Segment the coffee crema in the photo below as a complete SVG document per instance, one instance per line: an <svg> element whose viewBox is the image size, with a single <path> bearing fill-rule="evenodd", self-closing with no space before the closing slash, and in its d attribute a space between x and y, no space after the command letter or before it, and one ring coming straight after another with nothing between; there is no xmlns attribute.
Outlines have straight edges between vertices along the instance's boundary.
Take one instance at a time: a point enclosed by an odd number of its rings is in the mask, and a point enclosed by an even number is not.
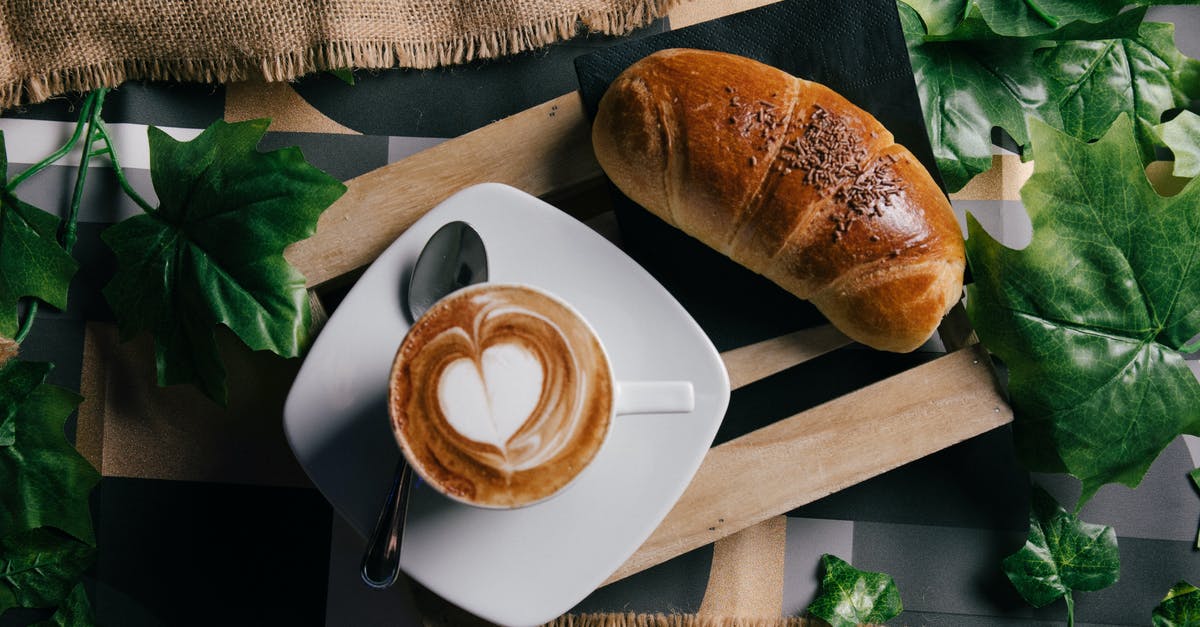
<svg viewBox="0 0 1200 627"><path fill-rule="evenodd" d="M407 459L422 477L444 493L468 503L491 507L514 507L542 500L566 486L594 457L603 442L612 416L613 395L611 371L602 347L586 322L566 304L541 292L524 286L486 283L462 289L435 304L408 332L393 363L389 402L393 428Z"/></svg>

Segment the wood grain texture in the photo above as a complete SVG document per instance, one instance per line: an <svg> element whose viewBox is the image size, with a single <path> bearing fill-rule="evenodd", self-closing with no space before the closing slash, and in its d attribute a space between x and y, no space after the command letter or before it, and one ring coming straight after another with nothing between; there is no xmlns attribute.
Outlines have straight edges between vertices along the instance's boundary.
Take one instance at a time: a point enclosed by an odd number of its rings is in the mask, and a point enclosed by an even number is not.
<svg viewBox="0 0 1200 627"><path fill-rule="evenodd" d="M590 130L578 92L572 92L348 181L348 191L321 215L315 236L288 247L284 256L304 274L310 288L369 264L410 225L444 199L463 188L483 182L501 182L538 196L561 191L602 176L591 150Z"/></svg>
<svg viewBox="0 0 1200 627"><path fill-rule="evenodd" d="M978 345L961 350L826 403L711 449L689 487L654 533L607 582L620 579L879 474L1010 422L1013 416L996 383L986 352Z"/></svg>
<svg viewBox="0 0 1200 627"><path fill-rule="evenodd" d="M830 324L817 326L720 353L729 376L731 389L736 389L847 345L853 342Z"/></svg>
<svg viewBox="0 0 1200 627"><path fill-rule="evenodd" d="M743 620L756 619L776 619L783 615L783 596L785 568L787 516L774 516L720 540L714 544L712 561L707 587L698 614L703 616L739 618Z"/></svg>

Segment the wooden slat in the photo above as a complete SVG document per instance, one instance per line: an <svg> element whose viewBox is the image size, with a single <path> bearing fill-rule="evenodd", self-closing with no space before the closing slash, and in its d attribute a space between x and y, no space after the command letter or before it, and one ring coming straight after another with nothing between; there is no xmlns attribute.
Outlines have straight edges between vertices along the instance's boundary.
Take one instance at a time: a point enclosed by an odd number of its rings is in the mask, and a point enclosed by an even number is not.
<svg viewBox="0 0 1200 627"><path fill-rule="evenodd" d="M348 181L348 191L321 215L315 236L288 247L284 256L305 275L310 288L369 264L409 226L438 203L463 188L483 182L501 182L538 196L565 190L601 176L601 170L591 150L590 130L578 92L572 92Z"/></svg>
<svg viewBox="0 0 1200 627"><path fill-rule="evenodd" d="M795 332L721 353L721 357L729 375L731 389L736 389L851 343L850 339L829 324Z"/></svg>
<svg viewBox="0 0 1200 627"><path fill-rule="evenodd" d="M652 536L608 581L616 581L782 513L1012 421L1011 411L998 389L985 351L977 344L909 370L711 449L689 487Z"/></svg>

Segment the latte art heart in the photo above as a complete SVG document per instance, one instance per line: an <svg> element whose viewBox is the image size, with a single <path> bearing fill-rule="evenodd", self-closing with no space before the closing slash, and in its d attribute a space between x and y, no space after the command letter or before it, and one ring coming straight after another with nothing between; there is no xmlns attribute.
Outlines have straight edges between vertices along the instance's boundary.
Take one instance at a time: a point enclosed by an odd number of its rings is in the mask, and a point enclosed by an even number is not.
<svg viewBox="0 0 1200 627"><path fill-rule="evenodd" d="M416 471L447 494L481 505L512 506L538 500L564 486L594 457L607 430L612 408L612 382L607 360L592 330L570 307L538 291L520 286L485 284L460 291L433 306L410 331L397 354L390 389L390 408L398 440Z"/></svg>
<svg viewBox="0 0 1200 627"><path fill-rule="evenodd" d="M490 444L504 451L509 440L532 415L541 396L544 377L541 363L528 351L518 345L505 343L493 346L484 351L477 362L463 357L447 365L438 383L438 396L441 409L448 423L464 437L477 442Z"/></svg>

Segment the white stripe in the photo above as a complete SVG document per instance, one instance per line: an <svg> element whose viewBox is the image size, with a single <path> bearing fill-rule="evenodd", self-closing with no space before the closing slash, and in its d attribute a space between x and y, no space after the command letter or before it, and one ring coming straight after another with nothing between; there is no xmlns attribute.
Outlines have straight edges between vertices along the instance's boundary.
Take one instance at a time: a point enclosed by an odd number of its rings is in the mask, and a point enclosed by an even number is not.
<svg viewBox="0 0 1200 627"><path fill-rule="evenodd" d="M9 162L16 164L34 164L50 155L69 139L75 127L75 123L53 121L0 118L0 129L3 133ZM149 169L148 125L140 124L121 123L106 125L123 168ZM158 127L177 140L184 141L192 139L201 133L202 129L170 127ZM60 165L78 166L82 152L82 140L74 150L56 163ZM108 159L94 159L90 167L109 167Z"/></svg>

